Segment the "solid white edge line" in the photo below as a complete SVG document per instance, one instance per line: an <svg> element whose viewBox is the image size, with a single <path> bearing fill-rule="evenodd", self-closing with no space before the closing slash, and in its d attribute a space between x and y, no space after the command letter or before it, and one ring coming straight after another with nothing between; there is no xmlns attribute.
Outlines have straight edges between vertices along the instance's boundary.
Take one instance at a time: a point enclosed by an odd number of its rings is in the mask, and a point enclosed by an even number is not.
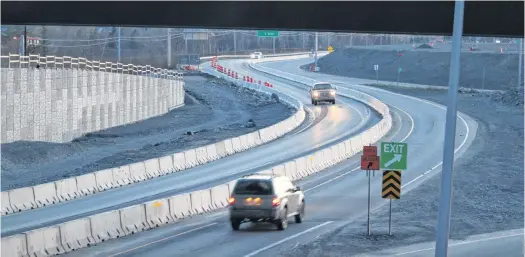
<svg viewBox="0 0 525 257"><path fill-rule="evenodd" d="M449 244L449 246L455 246L469 244L499 239L511 237L520 236L524 235L524 233L519 233L517 234L503 235L501 236L486 238L479 239L454 243ZM395 254L394 256L399 256L409 254L426 251L433 250L436 248L432 247L431 248L427 248L415 250L412 251Z"/></svg>
<svg viewBox="0 0 525 257"><path fill-rule="evenodd" d="M274 247L285 242L312 231L324 226L325 226L333 222L334 221L328 221L323 223L303 231L293 235L285 238L281 240L262 248L261 248L246 255L243 256L245 257L249 257L254 256L264 251Z"/></svg>
<svg viewBox="0 0 525 257"><path fill-rule="evenodd" d="M194 231L200 230L214 225L219 224L215 222L213 223L212 223L195 228L167 237L144 244L133 248L110 255L108 255L108 257L112 257L124 254L141 248L154 244L176 237L190 233Z"/></svg>

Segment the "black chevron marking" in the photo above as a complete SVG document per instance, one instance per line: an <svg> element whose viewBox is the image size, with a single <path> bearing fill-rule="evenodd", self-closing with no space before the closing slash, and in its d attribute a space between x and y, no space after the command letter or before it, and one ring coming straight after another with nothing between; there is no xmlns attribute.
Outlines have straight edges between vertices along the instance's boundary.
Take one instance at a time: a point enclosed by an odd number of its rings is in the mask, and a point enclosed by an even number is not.
<svg viewBox="0 0 525 257"><path fill-rule="evenodd" d="M401 191L399 187L397 185L393 184L388 184L387 186L383 187L382 191L386 191L390 188L392 188L396 191L399 192Z"/></svg>
<svg viewBox="0 0 525 257"><path fill-rule="evenodd" d="M393 196L393 198L398 199L400 199L400 196L395 194L395 193L391 191L391 192L386 193L388 194L384 194L383 193L382 198L390 198L388 197Z"/></svg>
<svg viewBox="0 0 525 257"><path fill-rule="evenodd" d="M395 181L397 184L401 184L401 182L397 177L393 176L389 176L385 177L384 175L383 180L383 184L387 182L391 179Z"/></svg>

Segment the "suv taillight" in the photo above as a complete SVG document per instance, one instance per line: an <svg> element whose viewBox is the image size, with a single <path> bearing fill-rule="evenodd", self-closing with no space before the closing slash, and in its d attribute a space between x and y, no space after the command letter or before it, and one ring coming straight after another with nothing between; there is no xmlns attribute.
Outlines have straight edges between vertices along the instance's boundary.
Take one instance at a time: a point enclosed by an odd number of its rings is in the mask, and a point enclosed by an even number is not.
<svg viewBox="0 0 525 257"><path fill-rule="evenodd" d="M272 202L272 206L275 207L279 206L281 202L279 198L277 197L273 197Z"/></svg>
<svg viewBox="0 0 525 257"><path fill-rule="evenodd" d="M233 205L235 202L235 198L232 197L231 196L228 200L229 205Z"/></svg>

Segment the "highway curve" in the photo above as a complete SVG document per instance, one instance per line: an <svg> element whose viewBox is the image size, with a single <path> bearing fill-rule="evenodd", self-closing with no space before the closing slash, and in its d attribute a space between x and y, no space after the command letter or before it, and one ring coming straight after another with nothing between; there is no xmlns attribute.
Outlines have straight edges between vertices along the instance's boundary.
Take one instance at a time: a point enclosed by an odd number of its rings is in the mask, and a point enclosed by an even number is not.
<svg viewBox="0 0 525 257"><path fill-rule="evenodd" d="M107 242L69 254L69 256L226 256L280 256L280 250L292 248L299 243L305 244L326 232L337 228L355 219L366 219L368 187L366 173L359 169L359 156L355 156L333 167L297 182L305 190L306 200L306 219L300 224L290 223L285 231L277 231L273 225L261 224L243 224L240 231L232 232L225 209L219 212L191 218L163 227ZM416 98L393 93L379 89L357 86L355 79L303 72L297 67L308 60L297 60L267 63L263 65L288 72L305 76L319 80L335 82L342 86L357 89L370 94L390 105L394 121L393 130L380 141L402 141L408 143L408 170L403 172L402 180L404 193L422 183L427 178L440 172L444 131L445 110L443 106ZM471 144L476 134L477 124L474 120L461 113L457 124L456 157L460 156ZM372 178L372 209L376 209L388 202L380 197L381 176L377 173Z"/></svg>
<svg viewBox="0 0 525 257"><path fill-rule="evenodd" d="M228 182L243 175L253 173L310 153L320 147L333 144L358 133L378 122L380 118L378 113L373 112L363 103L344 98L338 98L339 105L329 105L311 106L307 91L290 85L281 87L302 101L311 112L308 122L289 134L273 142L197 167L146 181L117 188L65 202L9 215L2 217L1 224L2 237L87 216L177 194L201 189ZM240 61L222 61L223 66L240 65ZM266 80L264 75L258 75L257 79ZM275 85L281 84L275 81Z"/></svg>

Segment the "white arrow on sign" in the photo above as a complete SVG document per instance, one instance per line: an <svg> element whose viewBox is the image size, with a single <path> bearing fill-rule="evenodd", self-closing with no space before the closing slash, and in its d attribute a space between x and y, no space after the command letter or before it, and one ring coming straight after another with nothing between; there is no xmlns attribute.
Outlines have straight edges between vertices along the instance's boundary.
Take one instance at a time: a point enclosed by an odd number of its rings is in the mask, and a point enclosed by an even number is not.
<svg viewBox="0 0 525 257"><path fill-rule="evenodd" d="M385 166L384 164L385 168L387 168L394 163L397 162L401 161L402 155L403 154L394 154L394 158L386 163L385 162Z"/></svg>

